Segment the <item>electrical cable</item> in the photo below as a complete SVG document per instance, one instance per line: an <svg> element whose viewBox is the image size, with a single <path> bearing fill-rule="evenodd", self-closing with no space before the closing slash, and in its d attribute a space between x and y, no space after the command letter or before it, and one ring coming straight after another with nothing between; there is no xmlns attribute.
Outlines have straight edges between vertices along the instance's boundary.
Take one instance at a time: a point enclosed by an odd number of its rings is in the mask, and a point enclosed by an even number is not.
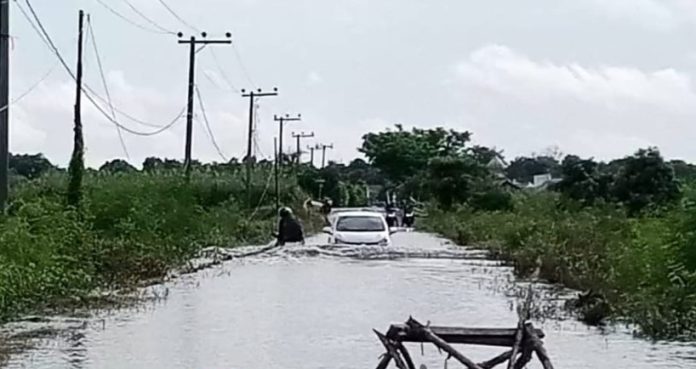
<svg viewBox="0 0 696 369"><path fill-rule="evenodd" d="M112 118L116 119L116 113L114 109L110 92L106 79L104 72L103 66L97 44L96 39L90 18L88 16L87 21L88 29L91 36L90 38L92 42L91 42L97 61L98 68L105 93L108 100L109 106L111 112ZM127 159L130 160L130 155L127 148L123 135L122 131L120 127L116 126L116 128L121 147Z"/></svg>
<svg viewBox="0 0 696 369"><path fill-rule="evenodd" d="M41 78L34 83L26 90L11 101L6 105L0 108L0 112L1 112L9 108L9 107L18 103L25 97L35 90L44 81L52 74L59 65L59 62L56 62L47 72L43 74Z"/></svg>
<svg viewBox="0 0 696 369"><path fill-rule="evenodd" d="M184 25L196 32L200 32L201 31L187 22L181 17L163 0L158 0L161 5L174 17L180 22Z"/></svg>
<svg viewBox="0 0 696 369"><path fill-rule="evenodd" d="M29 16L23 8L15 1L15 3L23 13L34 29L38 31L40 36L45 42L58 59L72 79L76 81L76 77L62 56L50 37L37 14L31 4L30 0L24 0L31 13L34 20L33 22ZM135 135L144 136L152 136L165 131L173 126L179 120L186 110L184 107L179 115L167 125L162 126L157 130L150 132L141 132L128 128L109 116L109 115L94 99L92 94L103 101L105 100L100 97L89 88L81 87L82 91L91 104L110 122L120 127L125 131ZM114 107L117 112L124 113Z"/></svg>
<svg viewBox="0 0 696 369"><path fill-rule="evenodd" d="M94 0L110 12L119 18L128 23L140 29L151 33L160 34L167 34L171 32L166 31L158 30L147 27L141 24L134 21L120 13L110 6L106 4L103 0Z"/></svg>
<svg viewBox="0 0 696 369"><path fill-rule="evenodd" d="M128 0L123 0L131 10L141 17L144 20L156 28L165 33L170 34L176 34L176 32L171 31L171 30L164 27L154 21L143 13L135 6Z"/></svg>
<svg viewBox="0 0 696 369"><path fill-rule="evenodd" d="M209 122L206 111L200 91L198 85L195 85L195 89L201 111L210 140L220 157L226 162L228 162L228 158L226 157L217 143Z"/></svg>

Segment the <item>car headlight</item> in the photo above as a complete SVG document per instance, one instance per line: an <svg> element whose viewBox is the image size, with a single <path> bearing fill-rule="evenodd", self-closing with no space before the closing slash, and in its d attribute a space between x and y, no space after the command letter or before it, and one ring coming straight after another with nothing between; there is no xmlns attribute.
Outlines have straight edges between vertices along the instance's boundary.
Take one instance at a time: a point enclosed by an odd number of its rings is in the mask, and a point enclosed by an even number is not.
<svg viewBox="0 0 696 369"><path fill-rule="evenodd" d="M380 240L379 245L382 246L388 246L389 244L389 239L387 238L382 238L384 239Z"/></svg>

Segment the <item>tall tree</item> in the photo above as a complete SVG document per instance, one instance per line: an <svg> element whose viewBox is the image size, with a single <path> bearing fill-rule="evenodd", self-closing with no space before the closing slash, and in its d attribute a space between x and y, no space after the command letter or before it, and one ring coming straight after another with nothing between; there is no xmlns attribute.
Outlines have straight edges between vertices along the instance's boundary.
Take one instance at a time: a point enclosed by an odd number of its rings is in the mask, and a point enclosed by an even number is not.
<svg viewBox="0 0 696 369"><path fill-rule="evenodd" d="M680 195L680 190L672 167L665 162L657 148L640 149L635 155L625 158L621 168L616 175L612 190L613 196L625 205L630 212L634 214L650 206L659 206L668 204L678 199Z"/></svg>
<svg viewBox="0 0 696 369"><path fill-rule="evenodd" d="M388 130L377 133L369 133L363 136L363 144L359 150L368 158L371 164L377 168L391 180L395 182L400 183L423 170L432 158L450 156L455 157L465 155L466 145L469 141L471 136L470 132L460 132L453 130L446 130L440 127L433 129L419 129L415 128L410 131L404 130L403 125L396 125L396 130Z"/></svg>

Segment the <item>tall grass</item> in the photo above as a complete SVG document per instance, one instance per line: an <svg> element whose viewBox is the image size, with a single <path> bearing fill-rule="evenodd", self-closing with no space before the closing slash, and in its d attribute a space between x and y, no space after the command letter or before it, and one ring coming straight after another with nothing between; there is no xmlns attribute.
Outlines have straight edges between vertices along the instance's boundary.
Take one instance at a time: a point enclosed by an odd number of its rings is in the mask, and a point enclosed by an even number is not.
<svg viewBox="0 0 696 369"><path fill-rule="evenodd" d="M45 176L37 180L18 183L13 193L8 216L0 219L0 321L68 303L83 303L94 288L110 288L128 286L141 279L161 277L169 270L190 258L203 246L229 246L267 242L275 223L273 187L267 170L256 172L252 185L252 203L248 205L243 175L208 172L194 172L189 182L178 172L105 174L95 173L87 174L84 179L82 205L78 213L75 208L66 206L67 177L60 173ZM298 204L305 198L292 179L285 178L282 187L282 204Z"/></svg>
<svg viewBox="0 0 696 369"><path fill-rule="evenodd" d="M462 244L487 247L500 257L513 263L517 275L526 276L535 272L545 280L583 291L583 297L576 306L581 318L590 323L599 323L606 318L627 321L639 327L641 333L654 338L667 338L696 337L696 272L689 268L685 250L693 250L696 244L696 210L682 207L654 215L630 219L620 208L605 206L573 209L563 205L553 193L517 196L514 211L496 212L476 211L463 207L447 212L432 208L425 226Z"/></svg>

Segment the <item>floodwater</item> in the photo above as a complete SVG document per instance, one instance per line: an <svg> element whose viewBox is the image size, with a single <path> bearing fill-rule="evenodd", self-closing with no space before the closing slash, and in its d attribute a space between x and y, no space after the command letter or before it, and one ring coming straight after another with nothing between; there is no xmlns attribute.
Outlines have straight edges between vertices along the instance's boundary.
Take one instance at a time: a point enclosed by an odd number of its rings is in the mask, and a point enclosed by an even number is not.
<svg viewBox="0 0 696 369"><path fill-rule="evenodd" d="M192 369L248 369L375 368L383 350L372 329L386 331L390 323L403 323L410 315L424 323L478 327L515 327L516 321L514 287L510 269L482 258L481 253L456 247L432 235L410 232L395 235L394 251L386 254L372 249L347 249L294 246L267 254L237 260L181 278L158 288L168 291L167 298L131 309L97 313L87 319L57 318L46 324L62 325L65 329L32 342L32 347L10 357L4 364L9 368L61 369L65 368ZM634 338L625 328L600 331L571 320L548 320L536 324L546 332L546 346L557 368L696 368L696 344L654 343ZM410 345L409 349L417 365L426 364L428 368L442 368L446 358L431 346ZM478 362L503 352L500 348L460 346L463 353ZM453 360L449 361L448 368L461 367ZM534 362L528 367L539 368Z"/></svg>

